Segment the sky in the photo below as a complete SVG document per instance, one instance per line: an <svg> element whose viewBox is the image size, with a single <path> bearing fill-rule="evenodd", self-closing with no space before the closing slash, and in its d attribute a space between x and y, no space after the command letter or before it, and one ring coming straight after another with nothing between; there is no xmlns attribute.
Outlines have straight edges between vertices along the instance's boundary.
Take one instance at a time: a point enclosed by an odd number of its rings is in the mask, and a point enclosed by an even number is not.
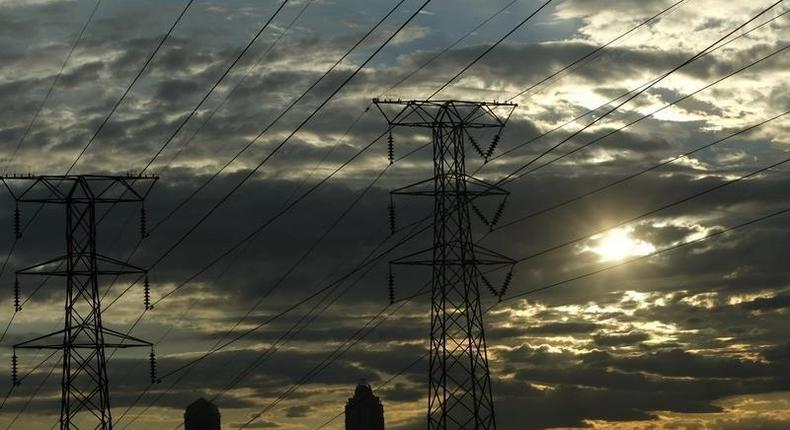
<svg viewBox="0 0 790 430"><path fill-rule="evenodd" d="M488 164L467 146L467 172L492 183L560 144L503 186L510 192L500 223L492 232L478 219L472 223L477 243L520 261L502 303L481 286L492 384L499 430L562 428L627 429L790 429L790 347L786 332L790 316L790 214L767 217L790 207L790 119L782 114L790 108L789 4L771 1L686 0L562 73L548 77L675 3L663 0L554 0L489 52L485 51L544 3L531 0L432 0L390 41L376 51L424 1L407 0L283 116L277 117L397 4L381 0L290 0L188 121L184 121L279 6L277 1L194 1L95 138L90 140L186 4L177 0L101 1L81 37L80 32L97 3L92 0L0 0L0 172L63 175L83 149L72 174L122 174L141 171L160 176L145 203L150 236L139 244L138 205L117 204L97 229L100 252L148 268L154 309L144 312L143 287L132 278L102 279L104 325L155 343L160 384L148 385L148 349L107 351L115 429L178 429L185 406L200 397L214 400L222 412L223 429L252 428L313 429L343 429L342 409L359 381L367 381L383 402L388 430L425 428L430 302L416 293L431 279L429 270L396 267L395 306L388 306L387 261L431 246L428 229L407 241L410 227L432 213L428 200L397 197L396 234L389 233L390 190L430 177L433 167L427 130L393 129L396 163L388 165L386 138L367 146L387 130L387 122L371 104L373 97L425 99L462 70L435 98L518 103ZM20 206L22 219L32 225L15 245L12 197L1 193L0 255L10 255L0 281L0 325L11 324L2 341L2 363L11 363L11 345L63 327L64 283L20 276L23 311L13 313L13 271L63 253L63 207ZM19 352L22 385L11 390L10 366L0 366L2 392L11 391L0 411L0 427L50 429L59 419L59 356L28 350ZM341 85L342 89L289 139L289 134ZM656 82L621 106L624 93ZM360 270L366 256L393 250ZM497 206L482 202L480 210L490 214ZM374 52L372 59L344 84Z"/></svg>

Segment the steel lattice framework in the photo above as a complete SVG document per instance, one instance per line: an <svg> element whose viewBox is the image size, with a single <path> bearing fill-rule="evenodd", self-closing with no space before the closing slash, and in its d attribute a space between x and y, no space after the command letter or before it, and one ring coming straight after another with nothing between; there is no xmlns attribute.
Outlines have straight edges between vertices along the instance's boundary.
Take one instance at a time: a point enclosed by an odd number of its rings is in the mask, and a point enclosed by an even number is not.
<svg viewBox="0 0 790 430"><path fill-rule="evenodd" d="M476 213L491 227L501 214L507 191L467 175L465 149L468 143L486 160L491 155L507 120L515 105L504 103L489 103L462 101L373 100L387 120L391 129L397 126L428 128L432 130L433 162L434 174L432 178L395 190L393 194L433 197L434 201L433 247L392 261L391 264L431 266L432 270L431 313L428 410L427 415L428 429L458 429L491 430L496 428L479 287L481 280L491 287L480 266L505 266L511 269L515 261L473 243L470 211ZM494 216L489 219L475 206L475 201L484 196L501 196L502 203ZM478 144L479 134L491 129L496 133L490 146L484 151ZM394 151L390 137L390 161ZM496 111L505 111L504 119Z"/></svg>
<svg viewBox="0 0 790 430"><path fill-rule="evenodd" d="M17 275L52 276L65 278L65 318L64 329L14 345L13 367L14 383L18 385L16 374L16 349L47 349L62 350L61 408L60 430L94 429L111 430L112 426L105 348L152 347L152 343L103 327L98 278L105 275L145 274L146 270L97 253L97 205L135 202L142 204L157 177L136 176L68 175L64 176L3 176L2 181L17 202L15 215L17 235L21 234L19 226L19 203L59 204L65 207L66 254L17 271ZM20 311L17 278L15 306ZM144 212L141 212L141 227L144 231ZM147 277L145 296L149 297ZM153 352L152 348L151 359L153 377Z"/></svg>

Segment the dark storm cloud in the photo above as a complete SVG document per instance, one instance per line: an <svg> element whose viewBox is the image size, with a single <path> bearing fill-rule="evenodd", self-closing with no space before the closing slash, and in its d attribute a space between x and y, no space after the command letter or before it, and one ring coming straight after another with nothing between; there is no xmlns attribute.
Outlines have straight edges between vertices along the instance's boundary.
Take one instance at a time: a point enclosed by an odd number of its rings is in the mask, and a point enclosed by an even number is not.
<svg viewBox="0 0 790 430"><path fill-rule="evenodd" d="M286 417L291 418L302 418L308 416L312 409L311 405L296 405L298 406L293 406L286 409Z"/></svg>
<svg viewBox="0 0 790 430"><path fill-rule="evenodd" d="M749 378L768 377L777 375L780 368L766 365L755 361L749 361L726 357L707 357L694 354L678 349L671 349L647 354L632 358L602 357L594 354L587 360L591 364L603 367L611 366L628 371L641 371L665 376L707 378Z"/></svg>
<svg viewBox="0 0 790 430"><path fill-rule="evenodd" d="M567 323L553 323L545 324L533 327L527 328L526 332L538 335L563 335L584 334L588 334L598 328L598 324L581 322L569 322Z"/></svg>
<svg viewBox="0 0 790 430"><path fill-rule="evenodd" d="M593 337L596 345L600 347L625 346L633 346L650 339L649 334L642 332L633 332L625 334L597 335Z"/></svg>
<svg viewBox="0 0 790 430"><path fill-rule="evenodd" d="M510 366L526 365L513 380L498 381L496 393L499 398L499 415L508 420L519 416L517 410L529 410L532 416L536 414L535 422L531 421L528 428L542 428L546 426L580 426L584 419L629 420L652 419L654 410L685 412L712 412L721 410L711 402L726 395L778 390L786 390L789 381L770 365L746 361L708 357L676 350L632 356L615 356L601 351L578 356L566 353L555 353L542 349L523 347L508 354ZM537 389L530 386L526 381L555 384L555 388ZM651 376L655 374L692 377L696 380L689 380ZM584 405L580 411L578 405Z"/></svg>

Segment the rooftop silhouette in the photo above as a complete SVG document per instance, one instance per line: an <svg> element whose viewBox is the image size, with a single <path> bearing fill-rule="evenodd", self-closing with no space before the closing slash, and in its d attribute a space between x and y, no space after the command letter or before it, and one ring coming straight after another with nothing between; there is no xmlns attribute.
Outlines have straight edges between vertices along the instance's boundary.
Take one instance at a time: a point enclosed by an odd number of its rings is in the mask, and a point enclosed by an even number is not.
<svg viewBox="0 0 790 430"><path fill-rule="evenodd" d="M345 426L346 430L384 430L384 425L383 406L379 398L374 395L370 385L363 383L357 385L353 398L349 398L345 410Z"/></svg>
<svg viewBox="0 0 790 430"><path fill-rule="evenodd" d="M203 398L200 398L186 407L184 415L184 426L185 430L221 430L220 412L217 406Z"/></svg>

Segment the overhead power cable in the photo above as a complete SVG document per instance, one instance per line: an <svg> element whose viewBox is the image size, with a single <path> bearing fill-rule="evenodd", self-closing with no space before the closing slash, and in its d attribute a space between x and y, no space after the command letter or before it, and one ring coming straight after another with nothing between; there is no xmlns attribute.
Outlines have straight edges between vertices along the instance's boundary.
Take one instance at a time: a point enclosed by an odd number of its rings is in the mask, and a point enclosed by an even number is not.
<svg viewBox="0 0 790 430"><path fill-rule="evenodd" d="M679 204L683 203L724 187L735 183L741 180L755 176L790 160L789 159L758 170L743 176L739 178L711 188L670 204L657 209L646 214L641 215L640 218L645 217ZM734 136L753 129L784 115L778 115L757 125L748 127L740 132L735 134L729 135L727 138L718 140L711 144L706 145L690 152L693 153ZM597 235L604 231L621 226L625 223L632 222L639 218L633 218L615 226L610 226L603 230L592 234ZM658 165L658 167L669 164L665 162ZM522 262L529 258L521 258L518 262ZM674 162L681 157L676 157ZM566 247L569 243L562 245ZM687 156L689 153L680 156ZM592 236L585 236L586 239ZM574 243L578 243L577 239Z"/></svg>
<svg viewBox="0 0 790 430"><path fill-rule="evenodd" d="M543 9L550 4L554 0L548 0L520 22L513 28L505 34L496 42L490 46L475 58L471 63L466 66L439 88L432 93L427 99L431 99L442 91L486 55L498 46L502 42L529 21Z"/></svg>
<svg viewBox="0 0 790 430"><path fill-rule="evenodd" d="M363 148L360 152L360 153L365 151L366 150L377 140L384 136L386 133L386 132L381 135L369 145ZM455 42L454 45L458 43L472 33L470 32L469 32L460 39ZM300 197L300 200L305 197L306 197L306 195L312 192L316 187L313 188L304 194ZM481 58L479 57L476 59L468 66L465 68L467 69L473 64ZM485 21L484 22L490 21L490 19L491 19L498 14L501 13L501 12L503 9L493 16L489 18ZM495 46L500 43L504 40L504 38L500 38L496 43L494 46ZM127 290L133 286L135 284L133 283L127 289ZM440 55L441 55L441 53L438 55L433 57L434 59ZM475 28L479 28L481 26L479 25ZM512 34L512 31L508 33L508 34ZM389 88L391 89L395 86L391 87ZM247 239L248 238L243 239L246 241ZM232 247L235 249L236 247L237 246ZM534 13L531 15L534 16ZM334 173L331 175L330 176L334 175ZM328 179L329 179L329 177L325 178ZM523 24L519 24L519 26L521 25ZM398 84L394 85L397 86ZM279 216L280 214L276 215ZM490 50L487 51L490 52ZM357 121L359 119L358 117ZM214 263L210 264L213 265L213 264Z"/></svg>
<svg viewBox="0 0 790 430"><path fill-rule="evenodd" d="M89 140L64 174L69 175L73 169L93 143L98 136L109 121L112 116L131 91L135 85L151 63L153 59L157 54L173 32L175 28L181 21L188 10L193 4L194 0L188 0L176 19L159 41L155 48L146 59L143 65L129 84L124 91L121 96L114 104L108 113L102 121Z"/></svg>
<svg viewBox="0 0 790 430"><path fill-rule="evenodd" d="M177 136L183 128L193 117L216 89L236 66L279 14L290 0L283 0L275 11L264 24L255 34L229 65L192 110L180 123L169 137L165 141L141 171L139 175L145 173L148 169Z"/></svg>
<svg viewBox="0 0 790 430"><path fill-rule="evenodd" d="M375 183L378 179L379 178L383 175L386 170L385 168L379 175L376 180L372 181L374 182L370 184L366 190L369 190ZM352 208L359 200L359 198L357 198L351 205L347 210L346 212ZM184 377L187 373L186 371L179 376L179 380ZM345 212L344 214L341 214L341 215L336 222L338 222L345 216ZM330 228L331 229L327 230L326 234L334 228L334 226L330 226ZM484 23L490 21L493 16L484 21ZM138 397L137 401L139 401L139 398L145 393L141 393ZM132 406L130 406L124 414L124 415L130 410ZM468 36L469 33L467 33L467 35L462 37L459 41ZM407 157L411 154L407 154L404 156L400 158L403 158ZM249 313L250 311L256 307L258 306L256 305L251 308L251 310L247 312ZM157 396L158 399L164 393L160 393L160 396ZM361 192L360 199L361 197L366 191L362 193ZM333 288L335 288L340 285L334 285ZM270 348L268 351L267 349L267 353L269 353L271 352ZM171 387L175 385L178 381L178 380L171 386ZM479 28L480 26L479 24L475 29ZM350 286L346 288L346 292L350 287ZM382 242L379 246L380 246L384 243ZM475 61L479 60L479 58L475 60ZM371 268L374 266L368 266ZM285 278L281 278L282 281ZM242 318L242 319L247 317L246 316ZM502 10L504 10L503 8L500 12L500 14ZM455 44L456 44L459 42L457 41ZM501 42L501 40L498 42L497 43ZM136 404L136 402L132 403L135 404ZM221 338L220 343L222 340ZM493 15L496 16L496 15L497 14ZM378 248L377 246L376 250ZM401 82L403 81L402 79ZM352 126L353 128L353 123ZM232 328L231 331L233 330ZM256 364L259 365L261 364ZM127 425L128 427L128 422ZM412 152L414 152L413 150ZM213 347L212 349L214 349ZM375 249L374 250L375 252ZM298 262L297 263L298 265ZM279 284L279 281L278 282ZM311 311L312 313L312 310ZM139 319L138 320L139 322ZM224 339L224 336L223 337ZM216 348L216 345L215 346Z"/></svg>
<svg viewBox="0 0 790 430"><path fill-rule="evenodd" d="M11 164L20 149L29 135L39 116L45 106L49 100L54 89L57 85L76 48L81 41L86 31L93 19L101 3L101 0L97 0L85 22L78 33L70 48L55 77L51 82L43 98L37 107L35 112L16 145L11 155L7 161L6 168Z"/></svg>
<svg viewBox="0 0 790 430"><path fill-rule="evenodd" d="M130 92L132 88L147 69L153 59L163 46L194 1L195 0L187 0L186 4L168 30L162 37L154 49L123 93L119 99L115 102L110 111L105 117L93 134L86 145L82 149L66 171L66 175L70 174L73 169L109 121L114 113ZM0 277L5 271L11 255L15 249L19 239L15 238L12 243L8 253L0 270ZM22 232L25 232L40 213L44 206L42 203L33 214L22 228Z"/></svg>
<svg viewBox="0 0 790 430"><path fill-rule="evenodd" d="M599 46L588 53L582 56L543 79L533 84L507 99L507 102L511 102L553 78L566 71L600 53L613 44L655 20L659 17L671 11L687 0L679 0L652 16L643 21L636 26L631 28L605 43Z"/></svg>
<svg viewBox="0 0 790 430"><path fill-rule="evenodd" d="M279 395L276 399L268 404L261 412L254 415L246 424L242 425L239 429L244 428L253 422L263 414L275 407L297 389L307 383L336 361L341 358L343 354L352 348L383 323L390 316L396 312L406 303L414 298L427 294L422 287L420 291L399 301L400 305L397 309L379 321L363 334L364 330L384 313L385 308L373 317L360 329L356 332L345 342L339 346L322 361L305 374L287 390ZM489 307L486 312L490 311L504 302L560 286L575 281L596 275L603 272L628 264L673 251L684 247L703 242L722 235L790 212L790 207L726 228L710 233L702 237L677 244L658 250L646 255L634 258L561 281L507 297ZM390 382L421 361L425 359L427 352L385 382L382 386ZM324 427L336 418L334 418L318 428Z"/></svg>
<svg viewBox="0 0 790 430"><path fill-rule="evenodd" d="M241 85L273 50L290 31L293 27L302 17L308 8L313 4L314 0L307 0L299 11L279 33L277 37L268 47L247 69L243 75L224 96L220 103L215 106L201 123L194 130L173 156L167 161L166 168L171 168L173 164L178 158L186 147L190 145L195 138L208 124L225 104L229 101L231 96L239 89Z"/></svg>
<svg viewBox="0 0 790 430"><path fill-rule="evenodd" d="M251 170L216 203L172 245L148 267L155 267L160 263L187 238L204 222L231 197L240 189L242 185L252 178L265 163L310 121L373 59L395 37L399 34L406 25L408 25L431 0L427 0L405 21L362 63L333 90L307 117L302 120L292 132L284 139L262 160Z"/></svg>
<svg viewBox="0 0 790 430"><path fill-rule="evenodd" d="M488 159L488 163L480 166L473 174L476 174L480 169L486 165L491 165L493 161L508 155L544 137L568 126L583 118L593 114L606 107L649 85L661 77L659 75L614 98L567 121L500 153L493 156ZM790 10L787 10L738 35L708 51L703 55L694 60L698 61L708 55L740 39L786 15Z"/></svg>
<svg viewBox="0 0 790 430"><path fill-rule="evenodd" d="M62 361L62 356L56 362L50 369L49 371L42 379L31 394L27 399L22 407L13 418L6 427L6 430L10 430L19 419L23 413L27 410L34 398L38 395L40 391L46 383L47 380L51 377L55 370L59 368ZM53 353L50 357L55 354Z"/></svg>
<svg viewBox="0 0 790 430"><path fill-rule="evenodd" d="M187 197L183 199L160 220L152 227L151 232L160 226L200 193L262 137L317 86L333 71L395 12L406 0L400 0L372 27L328 69L284 109L261 131L224 164L221 168L204 181L193 191ZM276 153L283 147L285 143L281 143L270 152L249 176L243 179L240 184L244 183ZM305 120L305 124L319 111L322 105ZM355 76L367 63L367 60L351 77ZM334 93L324 104L334 96ZM374 57L370 56L368 61ZM380 48L373 55L379 52ZM343 87L345 83L339 87Z"/></svg>
<svg viewBox="0 0 790 430"><path fill-rule="evenodd" d="M55 350L46 357L22 376L17 379L20 384L34 373L55 355L59 351ZM4 408L6 403L10 397L15 387L12 386L4 397L2 402L0 404L0 411Z"/></svg>
<svg viewBox="0 0 790 430"><path fill-rule="evenodd" d="M509 182L510 178L521 173L525 169L562 145L582 133L640 95L652 88L667 77L681 69L707 53L723 42L728 38L771 10L784 0L778 0L752 17L742 24L733 29L691 57L682 62L649 84L630 95L624 100L594 119L584 126L541 153L522 166L513 173L497 181L496 186Z"/></svg>
<svg viewBox="0 0 790 430"><path fill-rule="evenodd" d="M533 168L525 171L524 167L529 165L540 157L534 159L528 163L519 167L515 172L498 181L500 185L512 182L541 169L580 151L604 139L671 107L676 105L752 67L778 55L790 48L790 45L786 45L777 50L750 63L710 83L667 104L623 125L585 143L567 152Z"/></svg>
<svg viewBox="0 0 790 430"><path fill-rule="evenodd" d="M364 66L394 38L406 25L413 20L430 1L431 0L427 0L404 22L400 26L397 30L390 35L368 58L365 62L361 65L337 88L334 91L330 96L325 99L323 103L316 108L310 116L303 120L299 127L290 134L279 146L283 145L303 126L325 105L358 73ZM143 312L133 325L132 328L140 321L145 312ZM265 160L259 165L262 165ZM347 162L353 161L352 159Z"/></svg>
<svg viewBox="0 0 790 430"><path fill-rule="evenodd" d="M646 260L655 256L670 253L682 248L704 242L709 240L753 225L785 214L790 213L790 208L787 208L720 230L708 234L702 237L657 250L649 254L633 258L592 271L540 287L506 297L494 304L485 311L488 312L506 302L545 291L621 267L637 262ZM416 359L408 364L375 388L379 390L385 387L400 377L429 356L426 351ZM342 416L342 411L315 429L321 430ZM402 300L410 300L425 293L421 293Z"/></svg>
<svg viewBox="0 0 790 430"><path fill-rule="evenodd" d="M733 138L750 132L790 113L790 111L784 112L752 125L734 132L724 137L704 145L695 148L677 156L669 158L659 163L605 184L551 206L530 213L519 217L511 221L500 224L490 231L495 232L543 214L547 213L576 202L611 188L639 177L690 156L696 153L727 141Z"/></svg>
<svg viewBox="0 0 790 430"><path fill-rule="evenodd" d="M233 248L222 255L216 259L210 264L190 278L180 284L175 288L169 292L159 299L158 300L157 302L163 300L168 296L176 291L180 288L184 286L193 279L198 276L204 271L215 264L218 261L222 258L223 258L231 252L237 247L235 245ZM357 153L358 154L351 158L353 159L348 160L345 164L340 166L336 171L335 169L335 173L337 172L344 167L354 159L357 155L362 153L366 149L370 146L376 142L376 140L372 141L367 147L363 148L363 150ZM333 174L329 176L308 191L308 193L303 194L302 197L304 197L312 191L310 190L315 190L318 187L324 182L334 175L334 172ZM251 234L253 235L249 235L243 240L244 241L238 243L237 246L240 246L240 244L257 234L257 230ZM471 64L473 64L478 61L482 57L478 56ZM135 323L139 322L142 317L142 313L140 317L140 319L139 317ZM501 41L505 39L503 38L496 42L497 44L502 42ZM276 217L277 217L285 212L280 212ZM265 224L261 227L264 227L268 224ZM298 202L299 201L295 201L294 204ZM112 301L108 307L113 303ZM534 16L534 12L533 14L530 16ZM508 33L512 35L512 32ZM381 137L380 135L379 138ZM288 209L290 208L289 206ZM274 219L273 217L272 220Z"/></svg>

